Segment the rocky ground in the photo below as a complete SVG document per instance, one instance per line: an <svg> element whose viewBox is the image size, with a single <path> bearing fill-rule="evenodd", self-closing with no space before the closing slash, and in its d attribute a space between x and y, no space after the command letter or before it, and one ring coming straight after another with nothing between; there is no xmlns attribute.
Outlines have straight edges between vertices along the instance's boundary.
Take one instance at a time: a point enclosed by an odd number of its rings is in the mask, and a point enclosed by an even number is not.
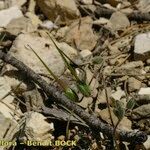
<svg viewBox="0 0 150 150"><path fill-rule="evenodd" d="M150 0L47 0L0 0L0 150L10 149L21 150L42 150L40 149L69 150L111 150L115 149L119 150L150 150L150 23ZM64 87L69 87L78 95L76 102L64 96ZM90 88L90 92L84 87L80 90L77 85L81 79ZM53 77L38 57L38 55L55 75ZM71 73L69 66L71 66L77 76L77 78ZM69 145L65 144L70 140L75 142L75 145ZM46 140L53 144L43 145ZM67 141L58 146L56 142ZM63 55L70 64L70 65L66 64ZM34 71L29 70L26 65ZM40 146L37 141L42 142ZM61 54L57 49L61 49ZM61 86L60 81L65 86ZM43 79L47 82L46 84Z"/></svg>

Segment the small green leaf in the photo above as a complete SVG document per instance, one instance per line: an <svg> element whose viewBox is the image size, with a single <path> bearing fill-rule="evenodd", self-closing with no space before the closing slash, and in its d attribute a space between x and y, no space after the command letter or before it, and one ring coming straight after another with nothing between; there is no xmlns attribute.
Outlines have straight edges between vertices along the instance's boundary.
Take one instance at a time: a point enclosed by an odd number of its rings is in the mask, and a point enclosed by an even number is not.
<svg viewBox="0 0 150 150"><path fill-rule="evenodd" d="M67 88L65 91L65 96L71 100L74 101L78 101L79 100L78 96L75 92L75 91L70 88Z"/></svg>
<svg viewBox="0 0 150 150"><path fill-rule="evenodd" d="M133 109L133 107L134 107L136 103L134 99L131 99L127 102L126 109Z"/></svg>
<svg viewBox="0 0 150 150"><path fill-rule="evenodd" d="M113 111L115 115L118 119L118 120L122 120L125 114L125 108L123 107L123 103L119 101L116 101L115 104Z"/></svg>
<svg viewBox="0 0 150 150"><path fill-rule="evenodd" d="M79 82L78 81L77 86L79 90L84 96L89 97L91 95L91 91L89 85L88 85L84 82Z"/></svg>
<svg viewBox="0 0 150 150"><path fill-rule="evenodd" d="M100 56L95 56L94 58L93 56L92 62L95 64L101 64L103 62L103 58Z"/></svg>

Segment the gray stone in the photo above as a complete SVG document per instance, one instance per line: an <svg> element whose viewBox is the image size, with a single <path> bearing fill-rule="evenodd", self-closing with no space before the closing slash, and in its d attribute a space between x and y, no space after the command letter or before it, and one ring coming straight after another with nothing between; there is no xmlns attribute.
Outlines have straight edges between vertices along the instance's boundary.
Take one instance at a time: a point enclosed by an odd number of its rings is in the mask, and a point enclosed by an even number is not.
<svg viewBox="0 0 150 150"><path fill-rule="evenodd" d="M130 24L130 23L126 15L120 12L116 12L114 13L113 13L110 19L110 21L111 25L114 30L118 30L123 29L131 25Z"/></svg>
<svg viewBox="0 0 150 150"><path fill-rule="evenodd" d="M145 60L150 58L150 32L146 33L144 33L140 34L135 37L134 52L134 59L137 60Z"/></svg>
<svg viewBox="0 0 150 150"><path fill-rule="evenodd" d="M150 104L147 104L143 105L139 107L137 107L137 108L133 110L132 114L132 118L135 119L141 119L150 117Z"/></svg>

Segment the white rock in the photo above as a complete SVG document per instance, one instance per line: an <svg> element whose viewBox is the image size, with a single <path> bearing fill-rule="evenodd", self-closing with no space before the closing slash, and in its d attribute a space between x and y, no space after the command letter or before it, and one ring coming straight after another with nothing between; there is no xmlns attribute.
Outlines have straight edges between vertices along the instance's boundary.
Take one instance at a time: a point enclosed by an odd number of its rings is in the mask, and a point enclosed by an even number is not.
<svg viewBox="0 0 150 150"><path fill-rule="evenodd" d="M150 95L150 87L146 87L148 88L141 88L138 93L140 95Z"/></svg>
<svg viewBox="0 0 150 150"><path fill-rule="evenodd" d="M128 79L128 88L130 92L132 92L140 89L141 88L141 84L143 84L138 80L133 77L132 77Z"/></svg>
<svg viewBox="0 0 150 150"><path fill-rule="evenodd" d="M137 60L145 60L150 58L150 32L146 33L144 33L140 34L135 37L134 52L134 59Z"/></svg>
<svg viewBox="0 0 150 150"><path fill-rule="evenodd" d="M59 27L57 26L51 21L47 20L48 21L44 21L40 26L40 27L45 28L49 30L54 29L52 28L56 29Z"/></svg>
<svg viewBox="0 0 150 150"><path fill-rule="evenodd" d="M21 11L17 6L13 6L13 7L3 10L0 11L0 21L1 19L0 23L0 27L4 27L12 20L23 16L23 15Z"/></svg>
<svg viewBox="0 0 150 150"><path fill-rule="evenodd" d="M108 19L101 17L97 20L93 21L93 24L98 25L103 25L108 23L110 21Z"/></svg>
<svg viewBox="0 0 150 150"><path fill-rule="evenodd" d="M82 3L87 5L88 4L92 4L93 0L81 0Z"/></svg>
<svg viewBox="0 0 150 150"><path fill-rule="evenodd" d="M70 20L74 19L79 18L80 12L79 14L79 10L78 10L74 0L62 0L64 1L60 0L37 0L37 4L40 8L42 12L46 15L46 17L52 21L55 21L58 16L61 18L56 22L62 23L66 23L69 19Z"/></svg>
<svg viewBox="0 0 150 150"><path fill-rule="evenodd" d="M92 52L88 50L82 50L80 53L81 58L84 59L88 59L91 55L92 57Z"/></svg>
<svg viewBox="0 0 150 150"><path fill-rule="evenodd" d="M119 89L118 90L114 92L111 96L114 100L119 100L123 97L125 96L125 92L123 90Z"/></svg>
<svg viewBox="0 0 150 150"><path fill-rule="evenodd" d="M146 142L144 142L144 145L147 150L149 150L150 148L150 135L148 135L148 138Z"/></svg>
<svg viewBox="0 0 150 150"><path fill-rule="evenodd" d="M120 12L117 12L113 13L110 19L110 23L112 24L112 28L115 30L118 30L123 29L131 25L130 24L130 23L126 15Z"/></svg>
<svg viewBox="0 0 150 150"><path fill-rule="evenodd" d="M38 34L35 33L31 34L20 34L16 39L14 42L14 43L9 52L10 54L14 56L18 59L20 60L32 69L37 73L40 73L49 74L49 73L46 68L45 68L41 62L37 57L32 51L31 49L26 49L28 48L24 46L30 45L37 53L43 60L53 72L57 75L61 75L63 72L65 68L65 66L64 62L61 57L58 51L52 41L48 37L40 37ZM56 43L60 49L66 53L66 55L72 59L77 56L77 51L73 48L68 45L69 44L64 43L60 43L56 42Z"/></svg>
<svg viewBox="0 0 150 150"><path fill-rule="evenodd" d="M30 115L29 113L28 117L25 127L24 131L24 135L21 136L25 136L28 140L34 140L38 141L47 140L47 139L52 140L53 138L52 134L51 134L54 130L54 125L53 123L49 123L45 120L48 119L41 114L36 112L30 112Z"/></svg>

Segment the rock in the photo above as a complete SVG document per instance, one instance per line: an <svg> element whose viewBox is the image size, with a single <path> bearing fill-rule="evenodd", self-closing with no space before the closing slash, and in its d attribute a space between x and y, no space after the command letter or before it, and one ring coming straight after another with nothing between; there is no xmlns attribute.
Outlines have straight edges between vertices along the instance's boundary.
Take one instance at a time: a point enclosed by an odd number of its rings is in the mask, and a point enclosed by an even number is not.
<svg viewBox="0 0 150 150"><path fill-rule="evenodd" d="M77 104L83 108L86 108L84 109L88 108L89 105L92 104L93 100L93 98L89 97L84 97L82 101L79 103Z"/></svg>
<svg viewBox="0 0 150 150"><path fill-rule="evenodd" d="M137 3L137 8L143 13L150 12L150 0L140 0L138 4Z"/></svg>
<svg viewBox="0 0 150 150"><path fill-rule="evenodd" d="M121 98L126 96L124 91L122 89L118 88L116 92L115 90L115 92L111 94L111 98L113 98L115 100L121 100Z"/></svg>
<svg viewBox="0 0 150 150"><path fill-rule="evenodd" d="M133 13L134 10L130 8L123 8L125 9L121 9L120 11L125 14L129 14Z"/></svg>
<svg viewBox="0 0 150 150"><path fill-rule="evenodd" d="M67 26L63 27L59 29L58 30L55 36L57 39L60 39L65 37L65 35L67 32L69 28L70 27Z"/></svg>
<svg viewBox="0 0 150 150"><path fill-rule="evenodd" d="M124 117L121 121L118 126L118 129L129 131L131 131L132 122L126 117ZM104 109L99 112L100 117L108 123L111 124L110 116L109 113L108 108ZM114 114L112 109L111 108L112 119L114 123L115 124L116 124L118 120L116 116Z"/></svg>
<svg viewBox="0 0 150 150"><path fill-rule="evenodd" d="M4 115L3 113L7 114L6 113L7 109L6 110L4 107L3 112L4 113L0 112L0 132L1 130L0 135L0 139L3 139L5 141L12 141L15 135L17 134L18 130L17 126L19 126L15 120L16 119L12 119L12 116L10 119L9 117ZM0 108L3 108L1 104L0 103ZM4 105L3 105L3 106L7 107ZM12 143L15 144L15 142ZM12 111L11 113L13 113Z"/></svg>
<svg viewBox="0 0 150 150"><path fill-rule="evenodd" d="M9 83L9 87L10 85L11 87L14 91L15 94L21 94L26 91L31 90L33 90L35 87L35 85L29 81L24 79L24 77L21 73L20 75L20 71L15 70L16 68L11 67L13 66L7 65L6 67L7 69L4 74L4 77L7 83ZM21 82L21 84L18 88L18 86ZM17 86L17 90L15 90L16 88Z"/></svg>
<svg viewBox="0 0 150 150"><path fill-rule="evenodd" d="M5 2L4 1L0 1L0 10L6 9L5 8Z"/></svg>
<svg viewBox="0 0 150 150"><path fill-rule="evenodd" d="M89 68L88 68L85 70L86 74L86 80L88 84L90 83L93 77L93 74Z"/></svg>
<svg viewBox="0 0 150 150"><path fill-rule="evenodd" d="M150 58L150 48L149 50L150 44L150 32L148 32L146 33L139 34L135 37L134 52L134 59L137 60L141 60L143 61Z"/></svg>
<svg viewBox="0 0 150 150"><path fill-rule="evenodd" d="M86 18L82 18L81 21L80 28L79 25L79 20L76 21L70 25L69 29L66 33L66 37L65 38L66 42L72 45L76 44L77 48L81 50L86 50L86 49L91 51L95 46L97 42L98 37L93 33L92 26L93 21L92 20L90 17L84 17Z"/></svg>
<svg viewBox="0 0 150 150"><path fill-rule="evenodd" d="M150 66L150 59L149 59L146 61L148 66L149 64Z"/></svg>
<svg viewBox="0 0 150 150"><path fill-rule="evenodd" d="M120 12L114 12L111 17L110 20L111 26L113 30L118 30L123 29L131 25L130 24L130 23L126 15Z"/></svg>
<svg viewBox="0 0 150 150"><path fill-rule="evenodd" d="M50 30L54 29L58 29L58 25L57 27L52 21L47 20L45 21L41 24L40 25L41 28Z"/></svg>
<svg viewBox="0 0 150 150"><path fill-rule="evenodd" d="M85 14L87 17L86 12L87 11L92 14L93 12L93 15L96 9L96 6L94 5L89 4L87 5L80 5L80 10L81 14Z"/></svg>
<svg viewBox="0 0 150 150"><path fill-rule="evenodd" d="M122 69L128 70L132 70L136 68L142 68L144 65L145 64L141 61L134 61L124 64L118 68L119 70Z"/></svg>
<svg viewBox="0 0 150 150"><path fill-rule="evenodd" d="M150 104L148 104L140 106L135 109L133 109L132 116L133 119L138 119L149 118L150 116Z"/></svg>
<svg viewBox="0 0 150 150"><path fill-rule="evenodd" d="M65 66L64 62L61 57L58 51L52 41L48 37L42 37L40 36L36 33L30 33L25 34L20 34L16 39L14 42L14 43L9 52L10 54L14 56L18 59L20 60L32 69L37 73L40 73L49 74L49 73L46 68L45 68L41 62L37 57L32 51L33 50L29 49L26 47L24 46L30 45L37 53L43 60L48 66L56 75L60 75L64 72ZM72 59L77 56L77 51L65 43L60 43L56 42L56 43L61 50L64 51L65 54Z"/></svg>
<svg viewBox="0 0 150 150"><path fill-rule="evenodd" d="M93 24L96 25L104 25L108 23L110 21L108 19L101 17L97 20L93 21Z"/></svg>
<svg viewBox="0 0 150 150"><path fill-rule="evenodd" d="M48 140L52 140L54 138L52 134L52 133L54 130L54 125L53 123L49 123L45 120L48 119L41 114L36 112L28 112L30 113L25 115L27 115L27 121L26 121L24 129L22 134L20 138L25 142L27 140L41 141Z"/></svg>
<svg viewBox="0 0 150 150"><path fill-rule="evenodd" d="M81 0L82 3L86 5L94 3L93 2L93 0Z"/></svg>
<svg viewBox="0 0 150 150"><path fill-rule="evenodd" d="M80 55L83 60L86 60L92 56L92 52L88 50L84 50L80 52Z"/></svg>
<svg viewBox="0 0 150 150"><path fill-rule="evenodd" d="M6 31L13 35L17 36L19 33L24 32L32 32L36 30L37 28L37 24L36 26L32 24L32 22L29 18L25 17L21 17L21 18L14 19L11 21L10 22L6 27Z"/></svg>
<svg viewBox="0 0 150 150"><path fill-rule="evenodd" d="M102 103L103 104L107 103L107 101L105 89L101 90L103 91L99 91L97 101L97 103ZM106 91L107 89L108 100L110 101L111 92L111 88L110 87L107 87Z"/></svg>
<svg viewBox="0 0 150 150"><path fill-rule="evenodd" d="M23 16L23 15L20 9L16 6L3 10L0 11L0 21L1 19L0 23L0 27L6 27L8 23L12 20Z"/></svg>
<svg viewBox="0 0 150 150"><path fill-rule="evenodd" d="M20 7L28 1L26 0L5 0L5 8L10 8L8 7L16 6Z"/></svg>
<svg viewBox="0 0 150 150"><path fill-rule="evenodd" d="M32 24L37 28L41 23L42 25L42 22L37 15L34 14L30 12L27 12L25 15L26 17L30 19Z"/></svg>
<svg viewBox="0 0 150 150"><path fill-rule="evenodd" d="M140 95L150 95L150 87L145 87L147 88L141 88L138 93Z"/></svg>
<svg viewBox="0 0 150 150"><path fill-rule="evenodd" d="M148 140L147 138L146 142L144 142L145 149L149 150L150 148L150 135L148 135Z"/></svg>
<svg viewBox="0 0 150 150"><path fill-rule="evenodd" d="M79 18L80 15L79 10L78 10L74 0L63 0L63 3L62 0L46 0L40 1L42 0L37 0L37 4L40 8L41 10L49 20L54 21L55 21L58 16L60 17L60 18L57 23L66 23L71 20Z"/></svg>
<svg viewBox="0 0 150 150"><path fill-rule="evenodd" d="M93 78L90 84L91 93L92 97L96 97L98 93L97 88L99 87L99 83L97 79L95 78Z"/></svg>
<svg viewBox="0 0 150 150"><path fill-rule="evenodd" d="M128 88L129 92L131 92L139 90L141 87L141 83L142 85L141 81L138 80L133 77L132 77L128 79Z"/></svg>
<svg viewBox="0 0 150 150"><path fill-rule="evenodd" d="M6 82L8 81L4 78L6 77L0 77L0 85L1 83L0 90L0 100L5 97L5 99L2 100L8 103L12 103L14 99L14 97L10 95L9 95L6 97L5 96L11 91L11 87L9 83L10 82Z"/></svg>

